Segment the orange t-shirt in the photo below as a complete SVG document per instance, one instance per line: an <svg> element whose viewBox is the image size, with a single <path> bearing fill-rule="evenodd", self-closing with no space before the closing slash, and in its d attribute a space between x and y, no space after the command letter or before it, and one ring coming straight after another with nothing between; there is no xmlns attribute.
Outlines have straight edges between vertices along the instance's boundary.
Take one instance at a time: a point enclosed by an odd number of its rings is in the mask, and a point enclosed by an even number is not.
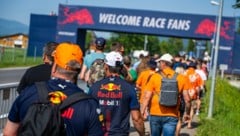
<svg viewBox="0 0 240 136"><path fill-rule="evenodd" d="M146 88L145 90L147 83L148 78L150 81L151 77L150 76L155 73L155 71L150 69L147 70L145 70L141 72L137 79L136 84L137 87L140 87L140 101L139 99L140 105L143 101L145 92Z"/></svg>
<svg viewBox="0 0 240 136"><path fill-rule="evenodd" d="M154 74L147 85L146 90L146 91L150 91L154 94L152 94L152 98L150 104L150 113L151 115L164 116L169 116L178 117L179 113L179 108L180 100L178 105L174 107L169 107L163 106L159 104L159 97L161 85L162 76L159 74ZM179 93L182 93L183 90L188 90L187 86L185 85L186 81L186 77L181 74L180 73L177 77ZM165 75L169 75L170 78L174 76L175 71L169 68L167 68L162 71L162 73Z"/></svg>
<svg viewBox="0 0 240 136"><path fill-rule="evenodd" d="M204 83L200 76L195 70L196 69L190 68L186 71L186 76L188 80L188 85L187 83L189 90L188 89L190 97L192 99L197 99L197 91Z"/></svg>

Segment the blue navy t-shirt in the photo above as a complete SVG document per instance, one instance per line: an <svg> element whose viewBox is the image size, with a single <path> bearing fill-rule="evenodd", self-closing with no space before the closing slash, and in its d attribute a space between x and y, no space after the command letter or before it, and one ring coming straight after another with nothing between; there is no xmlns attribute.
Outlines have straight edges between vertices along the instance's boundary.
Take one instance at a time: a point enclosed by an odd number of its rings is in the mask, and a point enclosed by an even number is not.
<svg viewBox="0 0 240 136"><path fill-rule="evenodd" d="M95 83L90 89L90 94L99 101L100 107L105 119L107 134L119 136L120 135L127 135L129 134L130 124L129 120L130 116L130 111L133 110L139 110L140 106L138 101L137 99L136 92L133 86L125 81L126 80L119 78L121 77L108 77Z"/></svg>
<svg viewBox="0 0 240 136"><path fill-rule="evenodd" d="M70 106L62 112L62 117L64 118L64 122L66 126L67 135L72 136L86 135L97 136L103 136L102 123L98 120L101 115L99 105L96 100L92 99L85 99L87 100L82 100ZM37 89L35 85L33 85L26 88L25 89L17 98L13 104L10 111L8 118L10 121L18 123L22 121L23 120L25 116L29 106L34 102L35 102L39 101L38 96ZM49 92L50 93L61 92L61 94L65 97L69 96L77 91L79 91L83 92L84 91L76 86L76 85L61 79L52 79L48 81L46 81ZM54 102L58 102L55 100L51 101Z"/></svg>

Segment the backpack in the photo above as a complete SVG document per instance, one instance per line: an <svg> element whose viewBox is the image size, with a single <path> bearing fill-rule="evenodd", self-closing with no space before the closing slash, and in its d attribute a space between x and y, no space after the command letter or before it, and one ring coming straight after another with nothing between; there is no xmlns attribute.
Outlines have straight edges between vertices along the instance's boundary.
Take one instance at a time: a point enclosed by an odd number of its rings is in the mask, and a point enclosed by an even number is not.
<svg viewBox="0 0 240 136"><path fill-rule="evenodd" d="M92 86L92 84L104 78L105 76L104 63L104 59L96 59L92 64L89 70L89 77L87 82L87 86L90 87Z"/></svg>
<svg viewBox="0 0 240 136"><path fill-rule="evenodd" d="M159 101L160 105L167 106L176 106L178 102L179 93L178 90L178 83L176 77L177 79L177 75L176 72L172 78L168 78L162 75L164 74L160 73L162 77L161 91L160 94Z"/></svg>
<svg viewBox="0 0 240 136"><path fill-rule="evenodd" d="M78 92L73 94L69 96L63 101L59 104L54 104L49 101L48 97L48 93L47 89L46 84L45 82L38 82L34 83L36 84L40 101L36 103L33 103L29 108L23 120L20 125L20 127L18 131L18 136L62 136L66 135L66 132L64 122L62 117L61 116L61 112L69 106L81 100L86 99L92 98L92 97L82 92Z"/></svg>

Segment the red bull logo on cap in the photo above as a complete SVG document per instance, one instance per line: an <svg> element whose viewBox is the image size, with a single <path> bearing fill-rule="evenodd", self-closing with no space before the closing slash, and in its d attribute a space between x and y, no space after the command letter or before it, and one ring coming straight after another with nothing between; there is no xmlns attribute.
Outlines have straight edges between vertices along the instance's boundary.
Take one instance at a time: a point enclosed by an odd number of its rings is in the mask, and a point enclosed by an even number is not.
<svg viewBox="0 0 240 136"><path fill-rule="evenodd" d="M59 23L62 24L62 25L76 22L77 24L82 25L86 24L89 25L93 25L94 23L94 22L91 12L87 9L85 8L78 10L70 12L69 8L65 7L67 8L62 9L64 10L64 15L66 18L62 21Z"/></svg>
<svg viewBox="0 0 240 136"><path fill-rule="evenodd" d="M204 35L209 37L213 35L215 32L216 27L216 23L213 21L209 19L204 19L204 20L200 22L196 30L195 31L196 34L199 34ZM234 38L230 36L227 32L230 31L230 26L231 22L227 21L224 21L223 24L223 26L221 26L220 31L220 36L226 39L226 40L230 40Z"/></svg>

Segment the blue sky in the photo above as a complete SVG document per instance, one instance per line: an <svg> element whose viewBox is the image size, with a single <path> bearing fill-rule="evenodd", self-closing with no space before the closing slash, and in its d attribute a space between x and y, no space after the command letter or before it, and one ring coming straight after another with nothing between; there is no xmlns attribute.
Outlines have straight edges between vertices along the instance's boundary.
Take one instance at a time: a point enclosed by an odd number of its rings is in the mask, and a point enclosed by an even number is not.
<svg viewBox="0 0 240 136"><path fill-rule="evenodd" d="M132 9L145 10L162 11L166 12L189 13L194 14L213 15L217 15L218 11L218 6L214 6L210 4L210 0L1 0L0 5L0 17L5 19L18 21L28 25L30 20L30 13L39 14L50 14L51 11L58 12L58 4L81 5L90 6L111 7ZM224 0L223 16L240 16L240 9L233 9L232 6L236 0ZM218 2L220 0L214 0Z"/></svg>

